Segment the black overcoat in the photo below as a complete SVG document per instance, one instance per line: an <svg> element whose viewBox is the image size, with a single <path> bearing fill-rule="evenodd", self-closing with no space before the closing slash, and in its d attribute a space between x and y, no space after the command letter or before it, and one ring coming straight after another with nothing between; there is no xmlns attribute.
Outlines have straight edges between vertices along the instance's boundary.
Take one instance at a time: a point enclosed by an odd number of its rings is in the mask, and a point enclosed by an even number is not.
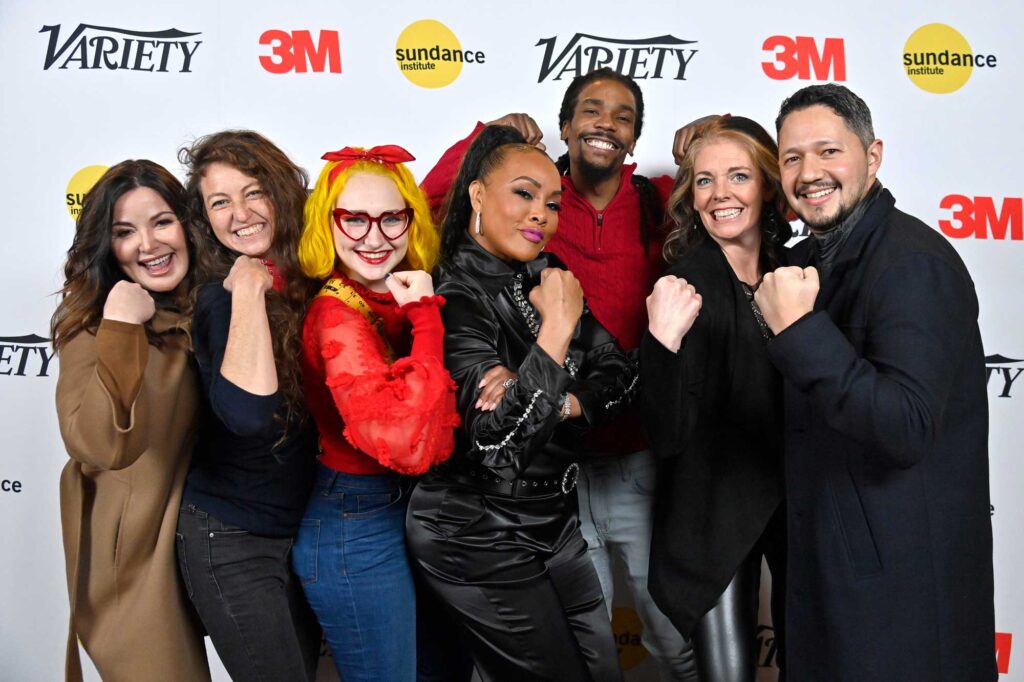
<svg viewBox="0 0 1024 682"><path fill-rule="evenodd" d="M812 312L785 329L769 345L769 355L785 379L786 406L785 464L789 546L786 615L788 679L792 682L844 681L963 682L995 680L992 545L987 448L988 416L983 348L977 322L978 305L973 282L955 250L935 230L895 208L893 195L883 189L851 232L823 282ZM792 251L794 264L809 264L813 251L807 240Z"/></svg>

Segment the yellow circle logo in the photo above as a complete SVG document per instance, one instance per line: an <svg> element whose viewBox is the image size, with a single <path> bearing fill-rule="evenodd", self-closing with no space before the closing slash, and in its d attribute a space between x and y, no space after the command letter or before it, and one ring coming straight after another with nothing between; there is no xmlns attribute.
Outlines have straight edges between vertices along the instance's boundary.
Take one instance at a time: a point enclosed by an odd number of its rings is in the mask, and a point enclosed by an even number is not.
<svg viewBox="0 0 1024 682"><path fill-rule="evenodd" d="M484 63L486 57L482 51L464 50L455 34L445 25L435 20L427 19L415 22L406 27L398 37L395 54L397 64L402 74L411 82L424 88L440 88L449 85L460 75L464 64Z"/></svg>
<svg viewBox="0 0 1024 682"><path fill-rule="evenodd" d="M995 55L976 55L964 36L954 28L940 23L933 23L921 27L911 34L904 47L903 64L906 74L915 85L928 92L939 94L948 94L961 88L971 76L975 67L996 67Z"/></svg>
<svg viewBox="0 0 1024 682"><path fill-rule="evenodd" d="M612 625L622 670L629 670L640 664L649 654L643 646L641 640L643 626L636 611L630 608L613 608Z"/></svg>
<svg viewBox="0 0 1024 682"><path fill-rule="evenodd" d="M82 168L72 176L67 186L65 200L66 206L72 218L77 220L81 212L83 199L85 195L108 169L108 166L95 165Z"/></svg>

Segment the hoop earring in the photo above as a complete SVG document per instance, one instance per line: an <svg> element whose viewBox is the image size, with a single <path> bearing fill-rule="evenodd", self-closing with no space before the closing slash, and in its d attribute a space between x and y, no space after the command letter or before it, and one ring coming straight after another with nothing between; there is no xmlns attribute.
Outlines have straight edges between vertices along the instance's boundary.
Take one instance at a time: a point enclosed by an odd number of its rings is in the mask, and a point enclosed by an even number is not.
<svg viewBox="0 0 1024 682"><path fill-rule="evenodd" d="M481 213L477 210L475 218L475 235L482 235L481 218Z"/></svg>

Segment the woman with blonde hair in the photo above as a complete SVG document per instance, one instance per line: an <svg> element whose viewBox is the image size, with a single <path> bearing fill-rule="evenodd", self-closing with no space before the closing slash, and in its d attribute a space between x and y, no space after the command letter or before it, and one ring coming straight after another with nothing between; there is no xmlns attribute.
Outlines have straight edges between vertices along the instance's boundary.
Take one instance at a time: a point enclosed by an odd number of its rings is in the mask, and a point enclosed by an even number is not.
<svg viewBox="0 0 1024 682"><path fill-rule="evenodd" d="M303 376L308 407L320 430L321 452L316 480L294 549L293 566L326 635L339 676L348 682L411 681L417 676L416 594L405 546L405 513L413 475L421 474L450 455L456 424L454 385L443 365L442 297L435 296L429 272L437 261L439 240L424 198L404 163L414 158L400 146L388 145L366 149L349 147L323 155L327 162L305 207L305 227L299 247L299 259L305 275L325 282L308 310L303 327Z"/></svg>

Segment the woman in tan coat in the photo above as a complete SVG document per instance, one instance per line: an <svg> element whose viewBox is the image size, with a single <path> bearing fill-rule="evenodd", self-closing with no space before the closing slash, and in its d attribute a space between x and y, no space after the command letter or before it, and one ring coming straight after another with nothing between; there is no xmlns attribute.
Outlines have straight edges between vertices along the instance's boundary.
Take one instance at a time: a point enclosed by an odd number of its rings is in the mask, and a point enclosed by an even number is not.
<svg viewBox="0 0 1024 682"><path fill-rule="evenodd" d="M189 359L188 293L198 270L183 186L163 168L149 161L125 161L108 170L86 197L66 264L62 299L52 321L52 336L61 361L56 398L61 433L70 457L60 480L61 512L71 610L65 679L82 679L77 640L81 641L104 681L210 680L203 640L175 567L175 530L180 499L196 429L198 402L197 380Z"/></svg>

